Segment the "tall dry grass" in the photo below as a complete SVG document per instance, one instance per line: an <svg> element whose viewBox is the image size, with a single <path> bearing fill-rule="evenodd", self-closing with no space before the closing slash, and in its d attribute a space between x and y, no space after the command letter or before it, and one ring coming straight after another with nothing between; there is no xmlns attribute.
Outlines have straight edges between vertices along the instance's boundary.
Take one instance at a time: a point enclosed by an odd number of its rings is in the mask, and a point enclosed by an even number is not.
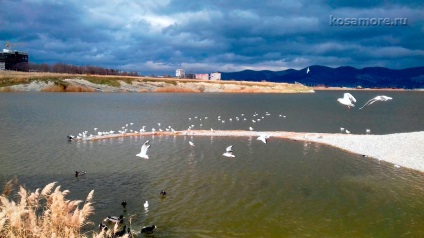
<svg viewBox="0 0 424 238"><path fill-rule="evenodd" d="M89 193L85 201L79 200L68 200L64 197L69 194L68 190L61 190L61 185L57 186L55 182L48 184L42 189L36 189L35 192L30 192L20 185L16 193L15 200L9 198L13 187L17 185L17 180L15 179L8 182L0 198L0 237L15 237L19 238L46 237L88 237L87 235L80 232L85 225L94 224L87 219L94 211L92 202L94 190ZM113 231L103 231L99 233L92 232L92 237L110 237Z"/></svg>

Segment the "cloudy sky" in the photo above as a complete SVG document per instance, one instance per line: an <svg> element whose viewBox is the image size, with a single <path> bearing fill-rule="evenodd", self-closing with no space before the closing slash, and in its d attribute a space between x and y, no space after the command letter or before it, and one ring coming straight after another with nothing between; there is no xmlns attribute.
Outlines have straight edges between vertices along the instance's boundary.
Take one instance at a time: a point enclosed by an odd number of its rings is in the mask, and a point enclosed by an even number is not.
<svg viewBox="0 0 424 238"><path fill-rule="evenodd" d="M175 75L175 68L183 68L190 73L231 72L247 69L276 71L290 68L299 69L312 65L322 65L331 67L350 66L358 68L380 66L398 69L411 67L424 66L424 4L422 0L383 0L369 1L347 0L319 0L315 1L301 0L197 0L86 0L0 0L0 43L4 46L6 41L16 43L14 49L27 51L30 55L30 61L36 63L65 63L79 65L92 65L130 71L137 71L145 75L153 74L158 75L166 74Z"/></svg>

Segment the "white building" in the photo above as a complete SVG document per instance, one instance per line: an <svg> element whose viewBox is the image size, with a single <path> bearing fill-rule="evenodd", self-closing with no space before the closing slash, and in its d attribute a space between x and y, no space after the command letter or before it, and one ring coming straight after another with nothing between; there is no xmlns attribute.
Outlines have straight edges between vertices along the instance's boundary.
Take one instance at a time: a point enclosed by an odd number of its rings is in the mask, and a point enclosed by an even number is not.
<svg viewBox="0 0 424 238"><path fill-rule="evenodd" d="M211 73L210 76L210 80L221 80L221 73L217 72L213 73Z"/></svg>
<svg viewBox="0 0 424 238"><path fill-rule="evenodd" d="M176 77L179 78L185 78L185 73L184 69L177 69L176 72Z"/></svg>

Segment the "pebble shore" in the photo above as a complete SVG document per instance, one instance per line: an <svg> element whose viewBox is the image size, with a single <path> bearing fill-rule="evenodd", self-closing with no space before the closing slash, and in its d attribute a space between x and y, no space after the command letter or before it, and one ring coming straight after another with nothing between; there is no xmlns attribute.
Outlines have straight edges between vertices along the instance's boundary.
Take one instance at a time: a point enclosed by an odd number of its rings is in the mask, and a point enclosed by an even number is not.
<svg viewBox="0 0 424 238"><path fill-rule="evenodd" d="M314 139L314 141L343 149L347 151L359 154L391 163L395 165L412 169L419 171L424 172L424 131L419 132L401 133L382 135L363 135L341 134L327 134L320 139Z"/></svg>
<svg viewBox="0 0 424 238"><path fill-rule="evenodd" d="M207 130L191 130L191 131L157 132L131 133L90 137L85 140L96 140L119 137L149 135L169 135L210 136L247 137L256 137L260 134L264 134L268 135L272 138L277 138L294 140L299 141L309 141L333 146L347 151L394 164L397 167L403 167L419 171L424 172L424 131L417 132L399 133L383 135L373 135L369 134L361 135L335 133L337 134L321 133L291 132L279 131L266 131L262 132L256 131L228 130L217 130L213 131Z"/></svg>

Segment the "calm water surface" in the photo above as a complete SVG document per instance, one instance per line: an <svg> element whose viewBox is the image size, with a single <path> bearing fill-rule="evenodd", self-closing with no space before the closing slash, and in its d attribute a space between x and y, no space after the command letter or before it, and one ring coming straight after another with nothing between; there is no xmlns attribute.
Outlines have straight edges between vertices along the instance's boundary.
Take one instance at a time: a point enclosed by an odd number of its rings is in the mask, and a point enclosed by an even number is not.
<svg viewBox="0 0 424 238"><path fill-rule="evenodd" d="M15 176L32 191L54 181L70 191L68 199L84 199L93 188L96 213L91 218L97 225L105 216L124 214L120 204L122 200L128 201L126 216L133 215L132 228L138 232L143 225L157 224L156 237L424 237L424 177L422 173L404 169L396 169L392 165L318 144L272 139L266 145L254 138L170 136L131 137L90 142L67 142L66 135L87 131L93 134L95 126L100 131L119 130L131 122L130 129L139 130L143 125L149 130L171 126L177 130L187 129L191 124L196 129L247 129L251 126L257 131L276 130L338 133L342 126L357 134L363 134L368 127L375 134L424 131L424 92L359 92L353 91L358 102L357 107L349 110L336 102L343 92L319 92L312 94L132 94L91 93L87 94L57 93L0 93L0 177L3 184ZM357 109L368 100L382 94L393 97L391 102L378 102L361 110ZM135 156L146 139L150 139L149 161ZM233 145L236 158L226 158L221 155L228 145ZM74 170L86 170L87 175L78 179L74 177ZM164 200L158 196L162 188L169 194ZM150 205L148 211L142 207L146 199ZM194 147L188 146L189 139L195 143ZM258 118L262 120L254 123L250 120ZM217 121L218 115L226 122Z"/></svg>

